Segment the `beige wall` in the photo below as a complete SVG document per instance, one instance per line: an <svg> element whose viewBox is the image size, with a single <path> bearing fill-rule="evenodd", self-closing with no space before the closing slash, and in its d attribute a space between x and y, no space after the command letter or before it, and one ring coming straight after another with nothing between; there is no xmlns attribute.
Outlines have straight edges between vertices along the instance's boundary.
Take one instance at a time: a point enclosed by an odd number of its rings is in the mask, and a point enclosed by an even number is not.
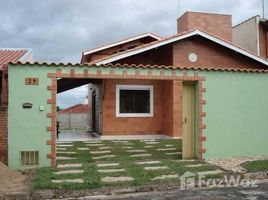
<svg viewBox="0 0 268 200"><path fill-rule="evenodd" d="M236 26L234 26L232 31L233 35L233 43L250 51L258 55L260 54L258 44L259 46L259 36L258 32L259 16L256 16Z"/></svg>

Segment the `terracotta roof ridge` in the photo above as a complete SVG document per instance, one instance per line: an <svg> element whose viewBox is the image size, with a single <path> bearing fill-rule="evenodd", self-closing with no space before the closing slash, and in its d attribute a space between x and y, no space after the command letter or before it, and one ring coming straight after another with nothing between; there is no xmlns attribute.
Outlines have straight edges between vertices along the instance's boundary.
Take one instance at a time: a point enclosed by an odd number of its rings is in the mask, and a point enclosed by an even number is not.
<svg viewBox="0 0 268 200"><path fill-rule="evenodd" d="M94 64L93 65L76 63L77 64L71 65L73 66L82 67L86 66L87 67L120 67L124 68L128 67L129 68L133 67L138 68L149 68L154 69L152 68L157 68L162 69L160 68L171 69L191 70L210 71L227 71L246 72L259 72L268 73L268 69L256 69L238 68L234 68L236 67L230 68L218 66L210 66L206 67L202 66L181 66L153 65L133 64L113 64L109 63L107 64L103 64L98 66ZM58 66L62 65L66 67L70 66L68 65L63 63L55 64L56 63L52 64L33 62L28 62L24 63L19 62L15 63L11 63L11 64L16 65L39 65L54 66Z"/></svg>
<svg viewBox="0 0 268 200"><path fill-rule="evenodd" d="M131 49L129 49L123 52L119 52L115 54L110 55L106 57L95 60L89 63L90 64L94 64L107 59L120 55L130 52L140 49L144 48L145 47L159 43L173 38L180 36L196 31L197 30L190 30L182 32L178 34L177 34L167 37L166 37L161 40L156 41L142 45L136 47Z"/></svg>
<svg viewBox="0 0 268 200"><path fill-rule="evenodd" d="M146 33L141 33L133 36L127 37L123 39L113 42L112 42L102 45L99 46L91 49L87 49L82 52L82 54L83 54L88 51L92 51L96 50L97 52L97 49L105 48L106 46L117 45L115 44L119 43L129 40L133 39L140 36L154 36L154 38L158 38L158 40L161 40L163 37L157 35L151 32L144 32Z"/></svg>

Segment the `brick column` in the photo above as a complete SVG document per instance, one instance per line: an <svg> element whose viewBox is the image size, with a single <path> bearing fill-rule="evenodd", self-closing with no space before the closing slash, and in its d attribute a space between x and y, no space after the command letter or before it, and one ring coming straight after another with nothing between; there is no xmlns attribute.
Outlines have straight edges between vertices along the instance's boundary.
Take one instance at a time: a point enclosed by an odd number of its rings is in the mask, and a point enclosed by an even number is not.
<svg viewBox="0 0 268 200"><path fill-rule="evenodd" d="M3 70L5 71L2 71L2 92L1 97L0 116L0 161L6 164L8 164L8 150L7 146L8 146L7 128L8 118L7 120L8 102L8 75L7 70Z"/></svg>

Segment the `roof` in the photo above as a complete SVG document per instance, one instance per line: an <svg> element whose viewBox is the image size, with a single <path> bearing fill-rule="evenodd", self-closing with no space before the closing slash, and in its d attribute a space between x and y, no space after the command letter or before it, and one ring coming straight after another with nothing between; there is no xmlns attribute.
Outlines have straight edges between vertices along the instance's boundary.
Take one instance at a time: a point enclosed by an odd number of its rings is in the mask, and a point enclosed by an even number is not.
<svg viewBox="0 0 268 200"><path fill-rule="evenodd" d="M161 40L162 39L161 37L149 32L145 33L144 33L131 37L125 39L112 43L99 47L89 50L87 50L83 51L83 55L87 55L90 54L103 50L120 45L126 43L140 39L147 37L149 37L153 38L157 40Z"/></svg>
<svg viewBox="0 0 268 200"><path fill-rule="evenodd" d="M32 50L28 49L9 48L0 48L0 69L1 71L4 67L4 65L9 63L10 62L15 62L22 61L20 62L28 61L28 56L31 54Z"/></svg>
<svg viewBox="0 0 268 200"><path fill-rule="evenodd" d="M65 112L65 114L68 113L68 114L73 113L88 113L89 108L88 105L89 104L77 104L75 105L74 105L70 107L59 111L58 113L64 114Z"/></svg>
<svg viewBox="0 0 268 200"><path fill-rule="evenodd" d="M155 69L153 68L162 69L173 69L188 70L209 71L228 71L232 72L261 73L268 73L268 69L254 69L238 68L234 66L232 68L228 68L219 66L210 67L198 66L176 66L156 65L144 65L140 64L138 65L134 64L128 65L130 64L110 64L112 63L107 64L95 65L97 64L93 64L67 63L50 63L42 62L44 63L36 62L18 62L14 63L8 63L11 65L15 65L36 66L56 67L89 67L87 68L94 67L100 67L129 68L138 68Z"/></svg>
<svg viewBox="0 0 268 200"><path fill-rule="evenodd" d="M268 61L263 58L258 56L247 50L235 45L232 43L228 41L211 34L204 31L198 30L194 30L190 31L184 32L183 33L157 41L147 44L122 52L105 57L94 61L88 64L94 64L98 65L111 63L140 53L166 45L175 42L194 36L200 36L220 45L237 52L256 61L268 66Z"/></svg>

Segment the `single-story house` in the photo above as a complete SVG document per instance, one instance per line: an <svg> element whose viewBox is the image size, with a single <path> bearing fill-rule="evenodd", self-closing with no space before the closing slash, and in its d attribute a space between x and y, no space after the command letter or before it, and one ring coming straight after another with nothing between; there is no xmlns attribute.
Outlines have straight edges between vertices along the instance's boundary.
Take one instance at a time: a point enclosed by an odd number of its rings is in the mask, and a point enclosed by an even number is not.
<svg viewBox="0 0 268 200"><path fill-rule="evenodd" d="M268 154L268 104L268 94L266 90L268 86L268 61L265 57L238 46L233 40L232 15L194 12L187 12L177 20L178 34L167 38L162 38L150 33L143 34L92 50L88 50L82 53L81 63L74 64L54 63L22 62L10 63L8 70L9 75L8 130L8 163L11 168L26 168L30 166L21 162L24 152L30 152L30 155L38 156L38 160L30 162L31 166L56 166L56 98L57 92L87 83L92 83L92 109L95 113L96 129L102 135L164 135L183 138L183 159L195 158L200 159L239 156L250 156Z"/></svg>

